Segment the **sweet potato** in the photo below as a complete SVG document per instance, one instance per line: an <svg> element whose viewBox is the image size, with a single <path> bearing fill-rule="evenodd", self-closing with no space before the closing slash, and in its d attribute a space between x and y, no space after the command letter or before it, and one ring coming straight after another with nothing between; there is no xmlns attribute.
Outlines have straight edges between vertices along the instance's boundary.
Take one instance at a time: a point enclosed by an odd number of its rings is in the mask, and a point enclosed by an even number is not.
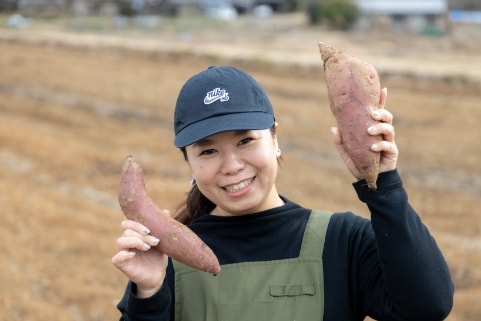
<svg viewBox="0 0 481 321"><path fill-rule="evenodd" d="M378 189L376 183L379 171L380 153L371 151L370 146L383 138L379 135L374 136L367 134L367 128L376 123L371 116L373 109L379 108L381 90L379 77L375 68L370 64L354 57L346 54L335 48L319 42L319 47L324 66L325 75L330 109L335 118L346 150L360 174L367 182L369 189L374 190Z"/></svg>
<svg viewBox="0 0 481 321"><path fill-rule="evenodd" d="M128 156L125 161L122 170L119 187L118 198L120 206L125 216L129 219L137 221L141 223L150 229L152 235L160 239L159 245L155 248L176 260L199 270L216 274L220 272L220 265L217 258L213 252L190 228L176 220L166 213L160 210L146 192L143 171L140 165L134 160L132 156Z"/></svg>

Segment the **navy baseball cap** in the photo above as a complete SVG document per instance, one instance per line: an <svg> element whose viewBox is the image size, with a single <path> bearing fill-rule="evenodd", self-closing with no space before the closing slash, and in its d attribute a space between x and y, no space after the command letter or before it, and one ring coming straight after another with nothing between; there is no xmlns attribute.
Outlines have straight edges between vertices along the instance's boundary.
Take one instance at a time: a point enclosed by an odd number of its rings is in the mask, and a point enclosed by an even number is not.
<svg viewBox="0 0 481 321"><path fill-rule="evenodd" d="M265 92L252 76L234 67L228 66L213 66L193 76L185 83L180 92L177 100L174 114L175 146L181 148L207 137L221 132L233 130L258 130L271 128L274 124L275 120L272 106Z"/></svg>

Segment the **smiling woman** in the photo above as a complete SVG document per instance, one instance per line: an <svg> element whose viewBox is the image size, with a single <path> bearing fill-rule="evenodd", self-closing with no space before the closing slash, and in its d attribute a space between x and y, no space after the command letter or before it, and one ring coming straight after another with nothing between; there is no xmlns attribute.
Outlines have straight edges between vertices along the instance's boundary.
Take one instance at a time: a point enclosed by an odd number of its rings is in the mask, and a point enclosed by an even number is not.
<svg viewBox="0 0 481 321"><path fill-rule="evenodd" d="M175 146L181 150L195 181L183 205L177 211L176 218L189 226L216 255L222 270L216 277L188 266L156 250L145 226L136 222L122 223L122 234L117 241L119 251L111 260L129 279L125 293L117 308L122 312L121 320L268 320L361 320L368 316L378 320L415 320L432 321L443 320L450 311L453 303L453 285L446 262L430 233L410 204L396 167L398 152L394 139L393 115L384 108L387 92L379 102L379 110L370 116L377 121L374 133L383 137L376 147L382 158L376 191L370 190L365 179L352 184L360 199L371 211L371 221L349 211L336 213L302 207L277 192L276 183L279 157L278 124L271 104L265 92L253 77L234 67L222 66L209 68L191 77L180 90L174 113ZM355 177L356 170L338 131L333 129L333 140L350 173ZM366 128L363 134L372 135Z"/></svg>
<svg viewBox="0 0 481 321"><path fill-rule="evenodd" d="M183 87L178 97L174 119L176 137L174 144L182 150L197 184L192 189L190 199L199 199L200 203L187 201L185 206L178 216L184 223L188 223L206 207L216 207L216 215L236 215L259 212L283 203L279 197L274 184L277 173L277 159L280 155L277 139L277 126L272 106L265 92L251 76L232 67L213 67L191 78Z"/></svg>

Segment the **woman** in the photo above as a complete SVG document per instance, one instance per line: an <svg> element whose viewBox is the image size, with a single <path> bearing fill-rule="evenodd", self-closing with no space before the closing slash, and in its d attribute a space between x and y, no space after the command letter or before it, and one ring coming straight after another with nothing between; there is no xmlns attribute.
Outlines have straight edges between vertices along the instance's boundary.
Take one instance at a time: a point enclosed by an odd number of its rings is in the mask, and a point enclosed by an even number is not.
<svg viewBox="0 0 481 321"><path fill-rule="evenodd" d="M174 115L175 144L182 152L191 170L193 185L184 205L175 217L190 226L216 254L223 269L217 276L194 270L170 259L158 251L149 249L159 243L142 224L128 220L121 222L122 234L117 241L119 251L112 259L113 264L129 278L124 296L118 305L122 320L309 320L339 321L362 320L367 316L380 320L443 320L451 311L453 300L453 286L447 265L433 238L409 203L396 168L398 152L394 139L393 117L384 107L387 95L386 89L382 90L380 108L371 116L380 123L365 130L372 135L383 135L383 140L370 148L381 154L380 171L376 191L370 191L346 154L337 128L332 129L335 144L349 170L357 180L353 186L360 200L367 205L371 213L371 221L349 212L331 213L307 209L278 194L275 183L281 151L277 139L278 126L269 100L259 84L249 75L233 67L211 67L189 79L180 91Z"/></svg>

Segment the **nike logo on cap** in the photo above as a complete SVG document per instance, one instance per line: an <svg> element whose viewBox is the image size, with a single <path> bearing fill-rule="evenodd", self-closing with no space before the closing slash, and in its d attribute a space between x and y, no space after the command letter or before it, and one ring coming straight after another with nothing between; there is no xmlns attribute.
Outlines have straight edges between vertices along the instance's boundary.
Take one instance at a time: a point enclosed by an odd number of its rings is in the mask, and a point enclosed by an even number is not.
<svg viewBox="0 0 481 321"><path fill-rule="evenodd" d="M224 89L218 88L216 88L211 91L207 92L207 93L204 99L204 104L208 105L213 103L218 100L222 102L228 101L229 99L229 93Z"/></svg>

